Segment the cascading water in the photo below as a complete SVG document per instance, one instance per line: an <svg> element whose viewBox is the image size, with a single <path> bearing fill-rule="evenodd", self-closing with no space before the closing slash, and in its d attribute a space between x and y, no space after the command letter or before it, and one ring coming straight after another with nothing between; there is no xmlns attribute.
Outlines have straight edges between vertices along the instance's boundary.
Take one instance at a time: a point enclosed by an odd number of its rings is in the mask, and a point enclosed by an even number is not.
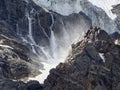
<svg viewBox="0 0 120 90"><path fill-rule="evenodd" d="M54 31L52 29L51 31L50 44L51 49L52 53L54 59L56 55L55 54L56 51L55 51L57 47L55 40L55 38Z"/></svg>
<svg viewBox="0 0 120 90"><path fill-rule="evenodd" d="M28 28L29 32L28 30L28 36L30 40L31 43L36 44L33 38L32 33L32 19L29 14L28 12L26 15L26 16L28 20Z"/></svg>
<svg viewBox="0 0 120 90"><path fill-rule="evenodd" d="M29 80L37 80L42 83L43 83L44 79L46 79L49 73L49 70L56 67L60 62L64 62L64 61L66 58L68 54L71 49L71 44L80 38L81 32L83 32L84 29L87 30L87 27L89 27L89 25L87 26L85 22L83 22L81 18L78 19L76 23L76 25L65 22L66 23L65 25L62 19L60 19L61 30L60 28L61 34L57 36L53 29L54 24L55 24L53 15L51 14L53 13L49 13L51 16L51 24L49 28L51 32L51 34L48 40L49 40L49 48L45 48L47 47L47 45L43 46L39 45L36 47L39 47L40 53L39 51L40 58L40 60L42 56L43 58L42 62L39 63L42 63L44 65L44 69L43 70L39 70L43 73L34 78L29 78ZM77 23L85 23L83 24L85 25L80 25ZM42 27L42 26L39 21L39 26ZM40 55L42 51L43 55ZM44 30L43 28L42 31ZM82 26L82 28L80 27ZM46 34L45 32L44 34Z"/></svg>
<svg viewBox="0 0 120 90"><path fill-rule="evenodd" d="M29 44L35 47L37 47L38 48L34 50L38 51L35 53L40 56L39 57L40 61L38 61L44 65L44 69L42 71L41 69L39 70L43 73L33 78L29 78L29 80L37 80L42 83L43 83L44 79L46 79L49 73L49 71L51 68L55 68L60 62L64 62L68 54L71 49L71 44L72 44L77 41L81 37L81 33L85 30L87 30L89 27L90 26L89 21L85 20L88 18L82 16L82 14L78 15L75 16L77 16L77 20L74 15L69 17L70 18L64 17L59 18L58 23L59 21L60 28L58 32L54 27L56 23L53 15L52 12L47 12L51 17L51 22L50 27L48 27L50 31L50 35L47 34L45 29L42 25L42 19L40 20L39 16L40 16L38 12L37 16L38 22L39 28L40 28L42 33L46 36L48 40L48 44L43 44L43 45L35 43L34 39L32 35L33 35L32 28L32 16L27 13L26 16L28 19L29 29L28 38L30 39L24 39L26 40L30 43ZM75 7L77 7L76 5Z"/></svg>
<svg viewBox="0 0 120 90"><path fill-rule="evenodd" d="M101 19L102 15L101 14L99 15L99 11L95 11L97 10L101 10L100 14L101 12L104 12L101 9L98 9L91 4L87 2L88 3L83 3L83 7L81 4L81 2L87 1L89 0L32 0L37 3L40 7L42 8L40 8L34 4L29 0L22 0L25 2L23 3L22 1L23 7L18 13L19 10L19 8L18 8L14 10L18 10L18 11L12 12L10 16L13 14L13 17L9 20L13 19L18 20L16 26L16 31L18 36L20 36L23 41L24 42L25 42L26 47L31 48L33 53L29 53L33 55L28 56L30 57L34 64L34 59L31 57L37 57L38 55L39 61L38 58L35 62L39 63L44 65L44 69L42 71L41 69L39 70L43 73L34 78L29 78L32 79L36 79L40 81L42 83L49 73L49 71L52 67L53 68L61 62L65 62L64 61L68 54L71 49L71 44L72 44L80 39L81 35L84 30L88 30L89 26L91 26L91 21L95 20L95 24L97 21L101 24L102 23L101 27L102 26L105 25L105 28L107 23L104 22L104 20L110 21L105 18ZM14 18L14 14L18 15L19 18L15 17ZM54 11L54 15L51 11L50 13L51 10ZM94 17L90 18L90 15ZM87 25L89 22L90 20L90 24L88 25ZM34 9L36 11L34 14ZM108 23L110 27L111 24ZM26 17L23 16L26 14ZM20 7L22 7L21 5L20 3ZM91 9L91 11L87 11ZM45 9L46 11L42 10ZM106 13L103 13L103 14L104 15ZM24 9L26 10L21 10ZM79 12L82 11L84 12ZM90 8L89 6L90 4ZM83 9L84 7L84 11ZM37 16L36 14L37 12ZM97 12L97 16L96 14ZM96 20L95 18L96 16ZM51 23L50 21L51 19Z"/></svg>
<svg viewBox="0 0 120 90"><path fill-rule="evenodd" d="M50 46L53 58L56 58L57 53L56 55L57 51L56 53L57 45L55 37L53 29L52 31L54 23L54 18L52 14L50 14L51 16L52 22L50 28L51 33L50 40Z"/></svg>
<svg viewBox="0 0 120 90"><path fill-rule="evenodd" d="M17 35L20 35L20 32L18 24L16 24L16 31Z"/></svg>
<svg viewBox="0 0 120 90"><path fill-rule="evenodd" d="M66 31L65 26L62 19L60 20L63 27L62 29L63 31L64 37L65 35L64 39L66 40L65 44L69 44L71 42L72 42L70 38L69 33ZM66 46L68 47L69 45Z"/></svg>
<svg viewBox="0 0 120 90"><path fill-rule="evenodd" d="M32 51L35 53L37 53L35 49L34 45L36 45L36 41L35 43L33 36L32 35L32 16L31 18L28 12L27 11L26 16L28 20L28 34L29 40L28 41L30 44L32 48Z"/></svg>

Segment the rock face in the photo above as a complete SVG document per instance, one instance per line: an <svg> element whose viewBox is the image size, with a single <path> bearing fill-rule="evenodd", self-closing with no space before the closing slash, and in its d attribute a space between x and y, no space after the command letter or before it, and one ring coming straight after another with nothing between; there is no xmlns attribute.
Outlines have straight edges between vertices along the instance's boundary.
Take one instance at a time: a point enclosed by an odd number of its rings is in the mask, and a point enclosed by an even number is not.
<svg viewBox="0 0 120 90"><path fill-rule="evenodd" d="M1 64L1 68L0 72L4 74L0 75L4 77L8 77L11 79L19 79L30 76L35 76L39 74L39 69L43 69L43 65L39 62L42 61L41 56L45 60L47 59L42 49L41 48L46 47L51 49L50 46L52 40L51 39L51 31L53 30L56 34L57 43L61 43L63 39L64 38L59 38L62 37L66 37L66 34L63 36L64 33L62 29L64 28L68 28L66 32L70 32L68 33L73 35L75 37L78 30L80 34L83 30L87 30L91 25L91 21L85 14L81 12L78 14L73 14L67 17L59 15L59 14L52 12L47 12L38 6L31 0L18 0L20 1L15 0L11 1L12 0L1 0L0 3L0 51L1 61L0 59ZM73 30L74 27L76 31L75 35L74 35ZM79 28L84 25L85 26L81 28L81 31ZM2 67L6 67L5 71ZM72 42L75 38L71 38L73 39ZM72 22L69 21L73 20L72 21ZM69 43L70 44L73 42ZM50 51L49 49L47 50Z"/></svg>
<svg viewBox="0 0 120 90"><path fill-rule="evenodd" d="M48 60L46 53L44 49L48 49L47 54L52 57L51 52L52 54L56 53L51 46L52 45L58 44L57 48L64 51L72 44L79 36L82 32L87 30L90 26L94 24L102 27L102 22L95 24L98 18L100 22L102 17L97 17L101 14L107 18L107 22L107 30L109 25L113 25L109 18L106 15L101 9L96 8L91 4L87 2L81 2L82 5L84 4L86 8L82 7L83 11L77 14L74 13L68 16L63 16L51 11L46 11L40 7L35 4L32 0L1 0L0 3L0 90L44 90L74 90L91 89L97 90L101 88L108 89L116 90L116 88L119 90L119 80L118 82L115 80L119 79L119 64L118 66L119 60L119 46L115 45L113 41L107 33L102 30L99 30L95 28L88 31L86 35L82 41L72 46L72 51L65 63L58 65L56 69L51 70L50 74L46 80L44 85L42 86L36 81L31 81L27 83L24 83L18 80L25 80L29 77L33 77L41 73L39 70L43 68L43 66L40 62L43 60ZM94 14L89 14L92 10ZM91 16L95 16L94 21Z"/></svg>
<svg viewBox="0 0 120 90"><path fill-rule="evenodd" d="M117 15L117 19L116 17L115 21L117 24L118 29L120 30L120 25L119 27L120 23L120 4L113 6L112 12Z"/></svg>
<svg viewBox="0 0 120 90"><path fill-rule="evenodd" d="M7 34L7 36L9 35L13 36L17 36L18 34L24 36L27 34L28 34L29 26L29 22L28 17L32 18L31 24L32 22L32 27L30 28L34 29L33 32L34 30L33 37L34 35L36 36L36 31L35 33L36 29L38 31L37 34L38 34L37 36L40 36L45 35L37 29L40 29L40 26L38 24L38 19L40 15L42 19L43 23L44 26L45 24L46 32L50 32L48 30L48 28L51 24L51 18L49 14L47 13L42 9L33 3L32 0L28 0L28 2L27 2L24 0L18 0L20 1L13 0L15 1L7 0L1 0L0 16L1 24L1 26L4 28L1 28L2 35L3 34L5 33L5 28L8 29L5 35ZM37 37L40 40L41 37ZM36 38L35 40L37 41ZM8 27L10 28L7 28Z"/></svg>
<svg viewBox="0 0 120 90"><path fill-rule="evenodd" d="M51 34L51 30L52 30L56 33L56 37L59 38L60 38L60 34L63 34L64 33L63 28L68 28L68 30L64 29L67 31L65 32L73 33L73 28L77 28L74 30L81 32L88 29L91 25L91 21L84 13L74 14L67 17L63 16L60 15L51 11L47 12L40 7L35 4L32 0L19 0L19 2L16 0L13 1L9 0L1 0L0 7L1 7L0 10L0 33L10 38L13 38L19 40L19 42L25 43L30 46L31 52L32 52L34 48L34 52L35 50L39 55L43 51L38 48L40 46L50 47L50 38L52 37ZM81 25L82 27L84 23L84 27L78 30L78 27L79 29ZM57 41L59 44L61 40L58 39ZM73 22L72 22L69 20L73 20ZM65 36L61 36L61 37L65 37L66 35ZM72 24L77 24L75 25ZM78 18L75 18L76 17Z"/></svg>
<svg viewBox="0 0 120 90"><path fill-rule="evenodd" d="M61 37L66 37L66 34L64 34L63 29L63 27L65 32L65 28L69 28L66 31L70 33L68 35L72 33L74 38L74 36L80 37L78 35L78 30L80 34L83 30L87 30L91 25L91 21L82 11L78 14L73 14L67 17L63 16L60 15L51 11L47 12L38 6L31 0L1 0L0 3L0 80L0 90L22 90L23 87L23 89L24 90L36 90L41 88L39 83L34 82L28 83L27 84L22 82L20 83L16 81L18 80L22 80L26 81L29 77L33 77L41 73L38 69L43 69L43 65L39 62L42 62L41 57L45 56L44 52L42 51L41 47L44 46L51 49L50 46L51 35L51 31L55 32L59 43L63 42L63 38L58 38ZM75 33L76 31L75 35L73 32L73 28L75 28ZM22 88L19 89L19 85L23 86L22 87ZM48 58L44 58L45 61ZM28 85L28 87L24 87L24 86ZM72 42L68 44L70 45ZM80 29L78 28L83 27ZM68 39L65 40L69 41ZM84 27L81 26L85 25L84 26Z"/></svg>
<svg viewBox="0 0 120 90"><path fill-rule="evenodd" d="M72 45L72 50L67 59L65 63L60 63L56 68L51 70L50 73L50 74L44 83L44 90L119 90L120 88L119 80L120 78L120 68L119 64L120 58L120 51L119 46L114 44L113 40L105 31L100 29L101 28L92 28L91 26L91 28L85 35L83 40L77 43Z"/></svg>

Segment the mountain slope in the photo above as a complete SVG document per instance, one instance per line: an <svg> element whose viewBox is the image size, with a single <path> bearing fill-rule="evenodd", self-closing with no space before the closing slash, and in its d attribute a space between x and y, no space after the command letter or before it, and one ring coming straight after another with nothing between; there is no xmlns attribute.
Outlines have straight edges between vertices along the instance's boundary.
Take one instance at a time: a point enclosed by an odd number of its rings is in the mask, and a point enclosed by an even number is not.
<svg viewBox="0 0 120 90"><path fill-rule="evenodd" d="M50 74L44 83L44 90L119 90L120 88L119 86L120 70L119 66L120 62L120 47L116 45L115 45L113 40L105 31L95 27L96 28L92 28L85 34L84 39L77 43L72 45L72 50L67 59L65 62L66 63L60 63L56 68L51 70L50 73Z"/></svg>

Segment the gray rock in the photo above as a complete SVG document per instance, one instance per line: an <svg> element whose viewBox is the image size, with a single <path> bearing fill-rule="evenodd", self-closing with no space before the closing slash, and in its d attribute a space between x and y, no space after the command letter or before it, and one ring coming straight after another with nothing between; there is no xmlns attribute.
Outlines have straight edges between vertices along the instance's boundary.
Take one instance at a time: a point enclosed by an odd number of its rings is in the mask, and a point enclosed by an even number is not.
<svg viewBox="0 0 120 90"><path fill-rule="evenodd" d="M73 45L72 46L72 51L69 55L65 63L63 63L59 64L56 68L51 70L50 73L50 74L47 78L44 83L44 90L116 90L120 89L119 86L120 71L119 66L119 60L120 62L119 53L120 49L114 44L112 38L104 31L99 28L99 30L96 26L95 28L91 28L90 31L87 32L83 40ZM99 41L100 41L99 43L104 45L99 45L99 49L98 47L95 43ZM103 53L104 55L102 56L99 54ZM103 63L103 58L106 61L104 62ZM101 42L106 42L105 44ZM97 35L94 34L97 33ZM107 46L105 45L108 44ZM104 50L101 50L102 49Z"/></svg>

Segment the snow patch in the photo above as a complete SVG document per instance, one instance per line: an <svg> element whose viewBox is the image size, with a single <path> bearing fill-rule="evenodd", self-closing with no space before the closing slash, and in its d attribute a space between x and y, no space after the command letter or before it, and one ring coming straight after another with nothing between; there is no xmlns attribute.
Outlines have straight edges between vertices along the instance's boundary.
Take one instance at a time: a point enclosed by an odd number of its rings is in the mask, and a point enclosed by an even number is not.
<svg viewBox="0 0 120 90"><path fill-rule="evenodd" d="M118 38L117 40L114 41L116 42L114 42L116 45L120 45L120 42Z"/></svg>
<svg viewBox="0 0 120 90"><path fill-rule="evenodd" d="M12 47L7 45L2 45L1 43L0 47L6 48L13 49Z"/></svg>
<svg viewBox="0 0 120 90"><path fill-rule="evenodd" d="M99 55L105 64L105 62L104 53L99 53Z"/></svg>
<svg viewBox="0 0 120 90"><path fill-rule="evenodd" d="M36 80L40 82L41 83L43 83L45 79L46 79L49 74L49 72L51 68L55 68L56 65L50 64L43 62L41 63L44 65L44 69L39 71L43 73L33 78L29 78L28 80Z"/></svg>

